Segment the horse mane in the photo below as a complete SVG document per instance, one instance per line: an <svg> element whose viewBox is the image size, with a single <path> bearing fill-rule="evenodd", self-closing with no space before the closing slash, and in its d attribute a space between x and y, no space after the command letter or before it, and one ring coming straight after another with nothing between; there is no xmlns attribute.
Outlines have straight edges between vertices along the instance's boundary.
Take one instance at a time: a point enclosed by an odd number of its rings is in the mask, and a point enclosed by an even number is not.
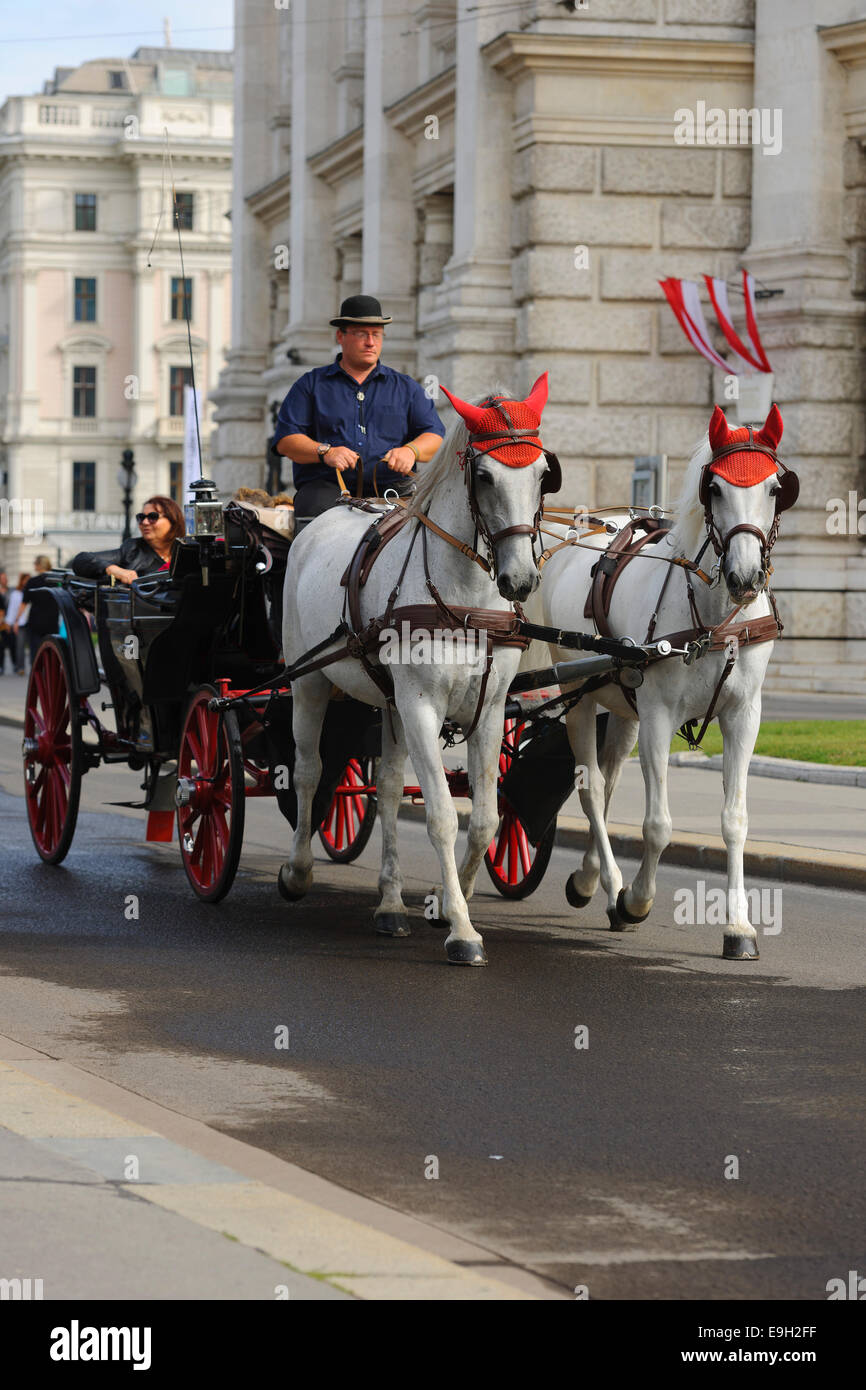
<svg viewBox="0 0 866 1390"><path fill-rule="evenodd" d="M677 555L683 555L693 560L704 538L704 510L699 498L699 491L702 469L713 455L707 434L696 445L686 468L680 493L673 507L674 523L665 542Z"/></svg>
<svg viewBox="0 0 866 1390"><path fill-rule="evenodd" d="M436 453L419 476L415 492L408 509L411 515L425 510L440 486L455 477L458 473L457 454L467 447L469 435L468 427L461 417L455 413L455 418L448 427L446 434ZM478 405L491 394L507 400L517 399L500 387L495 387L469 403Z"/></svg>

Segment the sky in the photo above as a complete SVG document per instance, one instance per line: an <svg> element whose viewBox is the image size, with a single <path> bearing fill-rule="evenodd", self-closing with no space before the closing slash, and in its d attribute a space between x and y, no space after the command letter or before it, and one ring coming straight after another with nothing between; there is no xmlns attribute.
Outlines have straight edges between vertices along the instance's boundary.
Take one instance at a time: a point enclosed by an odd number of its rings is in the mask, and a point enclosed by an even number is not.
<svg viewBox="0 0 866 1390"><path fill-rule="evenodd" d="M116 0L42 0L24 5L18 0L0 0L0 106L8 96L38 94L57 66L72 66L91 58L129 57L138 46L163 46L163 19L170 19L172 47L231 50L233 43L233 0L137 0L132 4L118 4Z"/></svg>

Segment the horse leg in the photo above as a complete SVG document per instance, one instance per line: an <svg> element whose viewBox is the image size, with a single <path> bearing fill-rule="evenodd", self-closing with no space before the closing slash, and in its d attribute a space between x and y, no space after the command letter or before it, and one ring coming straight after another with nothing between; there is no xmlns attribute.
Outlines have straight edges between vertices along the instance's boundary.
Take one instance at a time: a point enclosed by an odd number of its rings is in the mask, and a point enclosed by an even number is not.
<svg viewBox="0 0 866 1390"><path fill-rule="evenodd" d="M471 900L478 871L499 823L497 787L498 769L498 755L503 735L503 722L500 706L496 706L483 711L478 723L468 742L468 772L472 798L472 807L468 826L466 850L459 872L460 887L467 902Z"/></svg>
<svg viewBox="0 0 866 1390"><path fill-rule="evenodd" d="M719 721L723 736L723 775L724 803L722 815L722 830L727 849L728 887L728 924L724 931L723 957L730 959L757 959L759 955L756 931L749 921L748 904L744 886L743 856L748 826L746 788L749 765L759 730L761 717L760 697L752 703L741 702L719 714Z"/></svg>
<svg viewBox="0 0 866 1390"><path fill-rule="evenodd" d="M583 700L567 714L566 726L578 774L580 803L589 823L592 841L584 857L583 869L572 874L566 884L566 895L572 906L584 906L597 885L594 866L596 860L601 881L608 897L608 915L614 910L622 879L612 851L605 823L606 810L605 781L599 765L596 740L596 709L593 701ZM589 858L589 877L584 876L587 866ZM588 896L584 890L587 886L591 890Z"/></svg>
<svg viewBox="0 0 866 1390"><path fill-rule="evenodd" d="M401 702L407 746L422 792L426 808L428 836L439 858L442 888L441 917L447 920L451 930L444 944L449 963L465 965L484 965L487 961L480 934L473 929L459 879L454 852L458 828L458 819L442 764L438 737L444 716L427 700L420 700L417 696Z"/></svg>
<svg viewBox="0 0 866 1390"><path fill-rule="evenodd" d="M643 855L633 882L618 897L615 914L617 920L611 919L611 928L615 930L631 930L648 916L656 896L656 871L660 856L670 841L672 826L669 807L667 781L671 738L673 733L673 721L667 709L657 707L641 714L640 757L645 787L646 804L643 825Z"/></svg>
<svg viewBox="0 0 866 1390"><path fill-rule="evenodd" d="M402 895L403 881L398 855L397 826L399 805L402 797L406 744L402 723L395 709L383 714L382 729L382 754L376 776L378 817L382 830L382 855L379 882L380 901L374 913L375 929L378 934L399 937L410 935L409 919Z"/></svg>
<svg viewBox="0 0 866 1390"><path fill-rule="evenodd" d="M598 755L600 769L604 779L604 815L606 823L611 798L618 782L625 761L631 751L637 736L638 721L611 714L607 722L607 730ZM581 909L589 903L598 886L600 867L600 858L594 833L590 830L586 849L580 870L576 870L566 882L566 897L571 906Z"/></svg>
<svg viewBox="0 0 866 1390"><path fill-rule="evenodd" d="M313 672L299 680L293 688L293 735L295 747L295 757L292 782L297 798L297 823L288 860L282 864L278 877L278 889L285 900L292 902L304 897L313 883L313 858L311 846L312 827L311 823L313 799L320 779L322 766L319 750L320 737L331 688L331 682L319 672Z"/></svg>

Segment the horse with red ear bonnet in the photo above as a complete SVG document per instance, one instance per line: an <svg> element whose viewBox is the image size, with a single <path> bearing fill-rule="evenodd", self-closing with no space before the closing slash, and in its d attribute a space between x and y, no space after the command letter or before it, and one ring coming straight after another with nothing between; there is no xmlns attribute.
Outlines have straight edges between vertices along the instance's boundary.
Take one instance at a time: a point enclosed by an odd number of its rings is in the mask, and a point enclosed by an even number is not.
<svg viewBox="0 0 866 1390"><path fill-rule="evenodd" d="M732 959L757 958L758 945L743 884L743 851L747 830L745 784L761 718L761 686L780 626L768 585L769 559L783 512L797 500L798 480L777 455L783 420L775 404L761 428L731 428L718 406L688 466L672 527L641 548L621 571L611 592L607 619L610 635L641 643L669 636L675 649L694 639L702 656L687 666L677 656L649 664L632 698L617 679L581 699L565 718L575 763L586 770L579 798L590 823L591 839L582 866L567 879L566 896L572 907L585 908L602 879L611 930L633 930L652 908L658 860L672 833L666 781L671 739L677 729L718 717L724 740L724 804L722 827L728 854L728 920L724 930L723 956ZM587 535L570 544L563 527L564 545L552 548L540 589L527 609L529 617L557 630L594 630L584 608L598 560L611 541L609 536ZM646 798L643 858L631 883L624 887L605 824L610 795L638 734ZM600 761L596 746L596 708L611 711ZM551 646L553 660L567 660L568 651ZM703 557L708 549L719 557L712 569ZM622 531L631 521L625 512L615 519ZM530 653L524 665L539 664Z"/></svg>

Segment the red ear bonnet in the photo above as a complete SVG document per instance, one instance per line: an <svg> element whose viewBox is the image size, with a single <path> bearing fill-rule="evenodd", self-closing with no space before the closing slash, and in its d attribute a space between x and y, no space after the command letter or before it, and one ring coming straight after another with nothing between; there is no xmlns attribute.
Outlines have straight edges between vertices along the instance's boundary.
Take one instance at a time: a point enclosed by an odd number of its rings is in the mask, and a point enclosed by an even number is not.
<svg viewBox="0 0 866 1390"><path fill-rule="evenodd" d="M751 487L777 472L777 462L765 452L760 451L751 446L749 428L743 427L731 430L723 411L716 405L709 425L709 441L714 454L730 445L742 443L744 448L726 454L710 463L710 471L737 486ZM773 404L763 427L753 433L753 443L774 451L783 433L782 417L777 406Z"/></svg>
<svg viewBox="0 0 866 1390"><path fill-rule="evenodd" d="M536 460L544 448L538 435L542 413L548 397L548 373L544 372L535 382L524 402L492 396L487 403L477 407L463 402L444 387L441 388L469 429L469 442L479 454L488 454L512 467L525 467ZM519 431L532 431L516 439L508 436L511 427Z"/></svg>

